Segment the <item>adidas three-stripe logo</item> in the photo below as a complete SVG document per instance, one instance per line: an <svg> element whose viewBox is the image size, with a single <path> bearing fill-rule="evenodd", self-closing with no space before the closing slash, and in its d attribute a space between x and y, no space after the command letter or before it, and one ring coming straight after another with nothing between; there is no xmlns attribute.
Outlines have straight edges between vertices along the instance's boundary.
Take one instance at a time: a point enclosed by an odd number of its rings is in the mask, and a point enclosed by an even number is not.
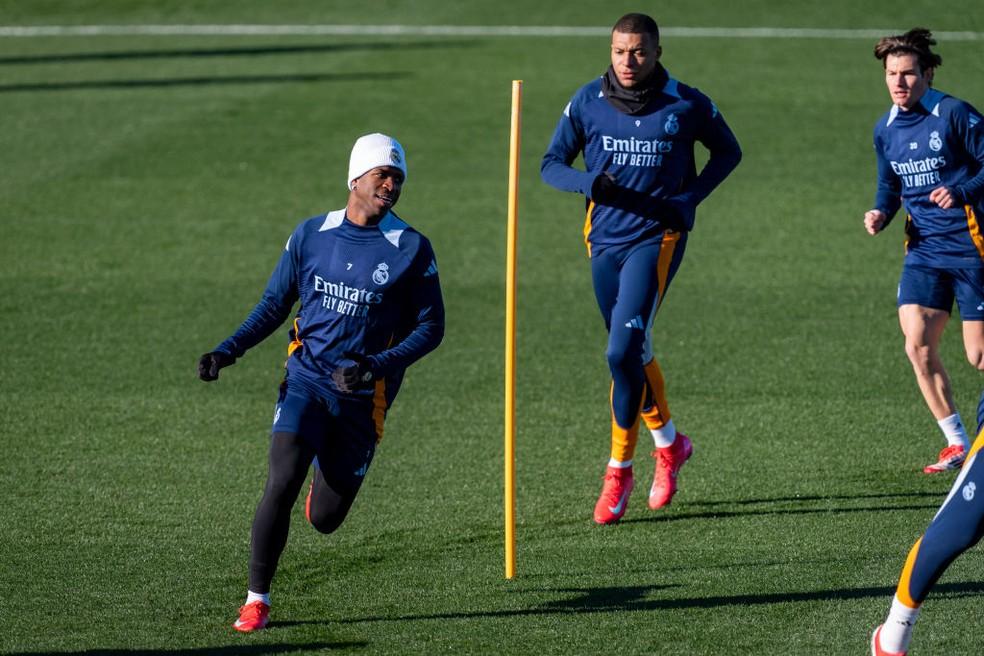
<svg viewBox="0 0 984 656"><path fill-rule="evenodd" d="M644 326L642 319L640 315L636 315L633 319L626 323L625 322L625 327L643 330Z"/></svg>
<svg viewBox="0 0 984 656"><path fill-rule="evenodd" d="M429 277L437 274L438 272L436 261L432 260L429 266L425 272L423 277Z"/></svg>

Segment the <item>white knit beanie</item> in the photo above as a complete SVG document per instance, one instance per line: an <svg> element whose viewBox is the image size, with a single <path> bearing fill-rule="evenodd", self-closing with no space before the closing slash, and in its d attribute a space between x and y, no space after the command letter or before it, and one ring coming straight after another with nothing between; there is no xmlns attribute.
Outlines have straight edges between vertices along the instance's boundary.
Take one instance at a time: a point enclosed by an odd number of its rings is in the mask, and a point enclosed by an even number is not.
<svg viewBox="0 0 984 656"><path fill-rule="evenodd" d="M391 137L378 133L361 136L355 143L351 152L347 183L349 190L353 188L353 181L373 168L387 166L398 168L402 171L405 179L407 174L406 160L404 150L400 143Z"/></svg>

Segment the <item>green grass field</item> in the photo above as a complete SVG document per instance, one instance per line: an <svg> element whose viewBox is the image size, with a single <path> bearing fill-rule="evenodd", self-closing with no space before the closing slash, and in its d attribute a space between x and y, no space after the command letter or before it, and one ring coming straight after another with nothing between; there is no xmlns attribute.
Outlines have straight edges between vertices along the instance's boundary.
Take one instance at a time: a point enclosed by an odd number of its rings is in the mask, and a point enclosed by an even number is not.
<svg viewBox="0 0 984 656"><path fill-rule="evenodd" d="M664 38L664 61L671 73L714 98L744 146L743 165L701 208L685 261L656 322L654 342L677 423L697 444L674 505L656 515L645 508L649 437L639 439L639 488L621 525L596 528L590 518L609 450L604 329L593 300L581 233L583 200L549 188L538 179L540 158L568 96L607 65L608 43L601 37L95 36L0 38L0 449L0 652L7 654L499 654L860 654L886 611L903 558L941 503L953 477L918 473L944 443L915 386L895 319L894 294L902 256L900 227L872 240L860 226L875 185L870 128L889 103L870 38ZM273 625L257 635L238 635L229 627L245 593L249 527L265 476L267 433L286 346L286 326L209 386L195 379L196 359L232 332L256 302L290 230L304 218L344 205L348 151L357 135L389 131L405 144L411 171L397 212L431 238L439 258L448 316L445 344L410 370L364 489L343 529L327 538L306 526L300 505L273 592ZM385 1L369 6L299 0L287 3L141 0L0 2L0 25L223 23L608 26L626 10L649 10L665 26L984 30L977 2L703 3L662 9L622 3ZM502 402L506 178L510 80L524 79L518 299L518 575L503 577ZM912 648L915 654L977 654L984 560L976 549L953 564L925 607ZM981 40L941 40L937 87L984 107ZM943 348L964 418L972 425L981 379L964 361L959 329L948 331Z"/></svg>

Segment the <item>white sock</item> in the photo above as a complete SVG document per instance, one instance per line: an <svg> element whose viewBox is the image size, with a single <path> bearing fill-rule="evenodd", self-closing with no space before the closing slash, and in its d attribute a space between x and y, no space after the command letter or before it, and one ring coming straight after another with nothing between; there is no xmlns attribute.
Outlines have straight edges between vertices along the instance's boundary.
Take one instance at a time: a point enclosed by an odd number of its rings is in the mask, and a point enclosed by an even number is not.
<svg viewBox="0 0 984 656"><path fill-rule="evenodd" d="M907 651L911 638L912 630L920 612L920 608L911 608L901 603L895 595L888 617L882 627L880 634L880 647L889 652L894 652L898 653Z"/></svg>
<svg viewBox="0 0 984 656"><path fill-rule="evenodd" d="M252 591L248 591L248 592L245 604L247 605L256 601L261 601L268 606L270 605L270 600L269 593L260 594Z"/></svg>
<svg viewBox="0 0 984 656"><path fill-rule="evenodd" d="M610 458L608 463L608 467L620 469L632 468L633 460L623 461L615 460L614 458Z"/></svg>
<svg viewBox="0 0 984 656"><path fill-rule="evenodd" d="M950 446L957 445L963 446L965 450L969 450L970 446L969 438L960 417L959 413L955 413L938 421L938 425L943 432Z"/></svg>
<svg viewBox="0 0 984 656"><path fill-rule="evenodd" d="M656 448L665 448L671 446L675 440L677 432L672 420L668 420L662 427L654 429L650 429Z"/></svg>

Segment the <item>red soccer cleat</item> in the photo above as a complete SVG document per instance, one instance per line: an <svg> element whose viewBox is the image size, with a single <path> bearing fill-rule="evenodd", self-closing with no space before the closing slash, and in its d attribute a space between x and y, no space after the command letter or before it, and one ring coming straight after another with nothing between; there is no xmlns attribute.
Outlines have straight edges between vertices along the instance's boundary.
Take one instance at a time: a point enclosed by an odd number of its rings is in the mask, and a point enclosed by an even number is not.
<svg viewBox="0 0 984 656"><path fill-rule="evenodd" d="M250 632L263 629L268 624L270 606L261 601L255 601L240 607L240 618L233 625L236 630L243 632Z"/></svg>
<svg viewBox="0 0 984 656"><path fill-rule="evenodd" d="M693 447L689 438L679 431L675 440L671 446L654 450L652 454L656 461L653 483L650 491L648 504L651 509L655 510L668 506L677 490L677 476L682 466L692 455Z"/></svg>
<svg viewBox="0 0 984 656"><path fill-rule="evenodd" d="M952 445L943 449L938 456L938 461L923 468L923 472L929 474L938 473L950 470L959 469L962 465L966 457L966 449L961 445Z"/></svg>
<svg viewBox="0 0 984 656"><path fill-rule="evenodd" d="M604 525L611 524L620 520L626 511L628 498L634 486L634 481L631 467L621 468L607 467L602 490L594 511L594 522Z"/></svg>
<svg viewBox="0 0 984 656"><path fill-rule="evenodd" d="M307 497L305 503L305 516L309 523L313 523L311 519L311 504L313 492L314 479L312 478Z"/></svg>
<svg viewBox="0 0 984 656"><path fill-rule="evenodd" d="M880 633L883 625L879 625L874 632L871 639L871 656L906 656L908 652L890 652L881 648L880 643Z"/></svg>

